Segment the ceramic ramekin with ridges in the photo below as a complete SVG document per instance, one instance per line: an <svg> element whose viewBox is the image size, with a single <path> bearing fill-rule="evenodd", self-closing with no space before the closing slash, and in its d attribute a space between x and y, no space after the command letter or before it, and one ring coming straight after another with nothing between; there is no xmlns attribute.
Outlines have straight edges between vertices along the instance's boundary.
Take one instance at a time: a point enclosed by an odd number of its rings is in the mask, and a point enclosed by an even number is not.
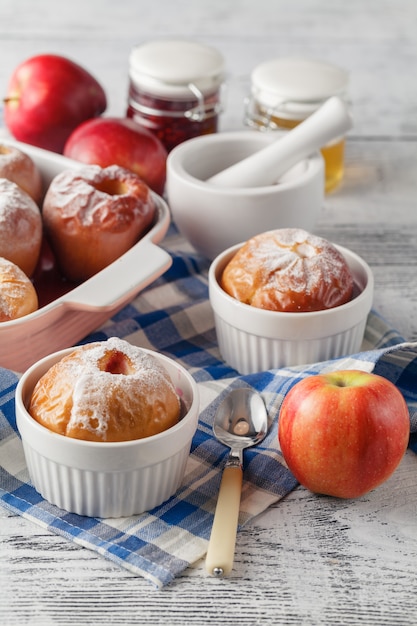
<svg viewBox="0 0 417 626"><path fill-rule="evenodd" d="M184 406L183 416L178 424L159 434L138 440L119 442L92 442L66 437L51 431L34 420L26 410L36 381L56 362L74 349L70 348L44 358L29 368L20 379L16 391L16 412L17 426L21 436L30 477L35 489L49 502L72 513L96 517L122 517L141 513L161 504L174 494L181 484L190 450L191 442L197 427L199 408L199 397L197 385L191 375L180 365L166 356L144 349L158 359L168 372Z"/></svg>
<svg viewBox="0 0 417 626"><path fill-rule="evenodd" d="M362 343L367 317L372 306L374 285L373 275L367 263L355 253L341 246L336 246L345 258L351 270L358 294L346 304L323 311L290 313L265 310L242 303L227 294L220 286L219 281L225 266L243 244L238 244L218 255L211 265L209 272L209 297L214 314L216 330L220 353L225 361L241 374L248 374L277 368L311 363L338 357L359 351Z"/></svg>

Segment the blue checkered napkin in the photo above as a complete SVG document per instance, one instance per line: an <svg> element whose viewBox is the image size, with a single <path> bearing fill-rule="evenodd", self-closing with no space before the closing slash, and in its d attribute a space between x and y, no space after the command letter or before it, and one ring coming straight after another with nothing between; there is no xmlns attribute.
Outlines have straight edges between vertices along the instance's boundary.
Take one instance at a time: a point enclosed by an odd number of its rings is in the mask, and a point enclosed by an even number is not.
<svg viewBox="0 0 417 626"><path fill-rule="evenodd" d="M63 511L45 501L30 484L21 443L16 430L14 407L14 392L18 376L6 370L0 370L0 502L11 510L44 527L100 554L137 575L141 575L158 587L164 586L191 564L203 557L207 548L223 465L228 450L212 437L212 423L215 410L225 394L233 387L249 386L262 393L273 423L267 438L258 447L247 450L244 457L245 468L240 520L241 526L293 489L297 483L283 464L277 448L277 413L284 394L299 378L316 373L345 368L358 368L379 373L395 382L406 397L410 410L412 431L417 431L416 393L417 359L417 344L405 343L375 312L369 315L363 353L345 358L304 367L283 369L242 377L223 363L218 352L211 309L207 299L206 265L199 259L183 252L173 253L174 261L172 268L96 333L88 337L85 341L100 340L113 335L122 337L138 345L161 351L177 360L191 372L198 384L201 396L201 410L198 430L194 438L183 484L175 496L149 513L128 518L105 520L83 517ZM174 246L177 239L170 237Z"/></svg>

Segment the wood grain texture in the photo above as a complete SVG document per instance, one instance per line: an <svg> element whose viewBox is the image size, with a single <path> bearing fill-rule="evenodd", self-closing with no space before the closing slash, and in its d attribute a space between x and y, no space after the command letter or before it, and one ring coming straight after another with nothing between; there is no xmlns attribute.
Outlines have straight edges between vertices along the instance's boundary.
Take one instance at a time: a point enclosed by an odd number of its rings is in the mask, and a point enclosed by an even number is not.
<svg viewBox="0 0 417 626"><path fill-rule="evenodd" d="M353 0L344 3L331 0L262 0L150 1L73 0L59 5L51 0L2 0L0 7L0 88L4 94L12 68L29 56L45 51L63 54L87 66L104 85L109 97L108 114L123 116L127 89L127 65L130 48L140 41L163 36L188 36L218 46L227 60L229 74L226 107L221 124L222 130L242 129L243 102L251 69L258 63L274 56L303 55L330 60L349 69L355 125L347 140L345 178L342 186L326 198L316 232L359 253L371 265L375 276L375 306L408 340L417 340L417 184L417 99L415 30L417 6L414 0ZM98 556L0 508L0 624L5 626L174 625L232 625L283 624L291 626L339 625L406 626L416 625L417 517L417 457L409 452L391 479L372 493L351 502L316 496L300 487L255 520L238 534L234 569L228 580L209 578L200 562L160 592L151 586Z"/></svg>
<svg viewBox="0 0 417 626"><path fill-rule="evenodd" d="M377 490L355 501L344 501L316 496L300 487L238 534L234 571L227 580L208 578L201 563L188 571L161 592L153 590L145 581L120 570L93 554L1 510L1 579L3 590L0 616L5 624L95 624L99 621L104 624L218 624L234 625L275 624L304 625L365 623L371 626L406 626L415 624L415 590L413 585L417 552L416 516L417 511L416 456L409 452L394 476Z"/></svg>

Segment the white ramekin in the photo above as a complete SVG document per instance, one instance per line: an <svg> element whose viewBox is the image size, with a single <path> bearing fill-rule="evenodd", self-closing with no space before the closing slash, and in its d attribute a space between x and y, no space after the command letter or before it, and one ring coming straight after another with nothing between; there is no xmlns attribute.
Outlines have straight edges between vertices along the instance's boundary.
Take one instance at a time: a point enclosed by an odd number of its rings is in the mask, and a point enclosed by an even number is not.
<svg viewBox="0 0 417 626"><path fill-rule="evenodd" d="M338 357L360 351L367 319L372 305L374 284L372 272L366 262L353 252L340 246L336 246L345 258L351 270L358 293L353 299L344 305L323 311L290 313L265 310L242 303L227 294L219 285L219 279L227 263L243 244L238 244L218 255L211 265L209 272L209 297L214 314L216 330L220 353L225 361L241 374L248 374L277 368L311 363Z"/></svg>
<svg viewBox="0 0 417 626"><path fill-rule="evenodd" d="M159 360L168 372L184 406L184 415L178 424L163 432L144 439L122 442L92 442L66 437L51 431L34 420L26 410L36 381L55 363L74 349L70 348L53 354L37 362L26 371L19 381L16 391L16 417L31 481L38 492L49 502L67 511L83 515L103 518L129 516L147 511L169 499L177 490L183 478L193 436L197 427L199 408L199 397L197 385L188 372L176 362L163 355L146 350Z"/></svg>

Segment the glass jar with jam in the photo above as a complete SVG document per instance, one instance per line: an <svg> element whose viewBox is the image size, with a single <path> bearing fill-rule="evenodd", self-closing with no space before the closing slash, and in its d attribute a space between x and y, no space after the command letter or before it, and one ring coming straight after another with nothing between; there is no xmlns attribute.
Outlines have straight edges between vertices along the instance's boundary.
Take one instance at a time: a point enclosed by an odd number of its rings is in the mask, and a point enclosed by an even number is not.
<svg viewBox="0 0 417 626"><path fill-rule="evenodd" d="M297 58L280 58L259 64L251 73L251 94L246 103L245 123L260 130L280 130L293 128L319 108L329 98L336 95L346 101L349 77L346 71L334 65L319 61ZM325 164L325 189L327 193L336 188L343 178L345 137L338 137L321 149Z"/></svg>
<svg viewBox="0 0 417 626"><path fill-rule="evenodd" d="M222 109L221 88L224 82L224 59L220 52L209 46L186 40L160 40L146 43L133 49L129 61L129 87L127 116L154 133L165 146L168 152L177 145L186 140L201 135L217 132L219 115Z"/></svg>

